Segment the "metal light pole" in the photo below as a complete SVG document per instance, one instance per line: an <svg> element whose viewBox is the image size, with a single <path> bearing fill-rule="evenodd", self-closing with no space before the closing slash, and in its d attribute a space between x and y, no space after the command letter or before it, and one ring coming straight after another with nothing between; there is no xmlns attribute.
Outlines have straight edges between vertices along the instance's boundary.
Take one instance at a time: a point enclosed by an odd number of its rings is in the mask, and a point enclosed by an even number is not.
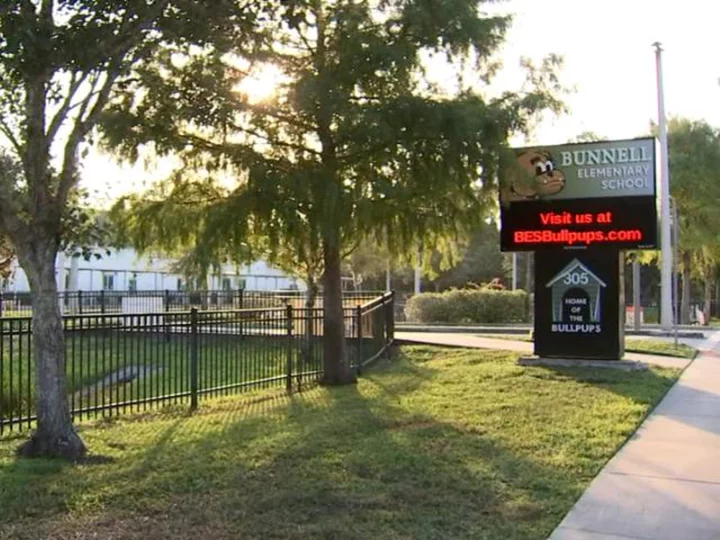
<svg viewBox="0 0 720 540"><path fill-rule="evenodd" d="M512 256L512 290L516 290L517 288L518 271L517 264L517 253L513 251Z"/></svg>
<svg viewBox="0 0 720 540"><path fill-rule="evenodd" d="M679 222L677 205L676 201L671 198L672 206L673 240L673 281L672 285L673 291L673 304L674 326L674 340L675 348L678 348L678 324L679 320L678 313L678 265L679 233Z"/></svg>
<svg viewBox="0 0 720 540"><path fill-rule="evenodd" d="M641 284L640 263L637 258L637 256L635 256L632 263L633 273L633 326L635 331L639 331L641 328L641 317L642 313L641 302L641 292L640 288Z"/></svg>
<svg viewBox="0 0 720 540"><path fill-rule="evenodd" d="M419 247L417 257L417 265L414 270L414 293L417 294L421 293L421 289L422 287L421 283L422 259L422 249L423 248Z"/></svg>
<svg viewBox="0 0 720 540"><path fill-rule="evenodd" d="M666 330L670 330L673 326L672 287L673 264L671 246L670 213L669 199L670 195L669 182L668 149L667 130L664 101L662 63L662 48L660 42L654 43L656 58L658 105L658 116L659 136L661 148L661 177L660 196L661 200L660 215L661 237L661 327Z"/></svg>

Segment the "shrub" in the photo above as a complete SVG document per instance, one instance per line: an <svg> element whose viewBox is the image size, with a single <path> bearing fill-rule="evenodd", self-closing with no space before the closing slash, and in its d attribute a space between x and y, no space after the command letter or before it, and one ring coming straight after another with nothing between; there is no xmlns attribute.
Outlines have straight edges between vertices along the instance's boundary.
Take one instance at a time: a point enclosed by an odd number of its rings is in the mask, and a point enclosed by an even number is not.
<svg viewBox="0 0 720 540"><path fill-rule="evenodd" d="M452 323L456 324L471 323L509 323L526 322L529 304L527 292L521 291L512 291L483 288L463 290L454 289L443 293L424 293L413 296L408 301L405 309L407 320L430 323Z"/></svg>

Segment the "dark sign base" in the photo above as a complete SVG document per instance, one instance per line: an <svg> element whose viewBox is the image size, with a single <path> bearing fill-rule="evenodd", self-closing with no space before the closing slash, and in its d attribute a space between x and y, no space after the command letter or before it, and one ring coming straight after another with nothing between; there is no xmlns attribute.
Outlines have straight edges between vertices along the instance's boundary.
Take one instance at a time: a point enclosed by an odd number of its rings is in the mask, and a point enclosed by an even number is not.
<svg viewBox="0 0 720 540"><path fill-rule="evenodd" d="M620 296L622 291L620 275L620 254L617 250L596 248L584 250L558 250L535 252L535 289L534 354L540 357L549 358L617 361L624 356L624 332Z"/></svg>

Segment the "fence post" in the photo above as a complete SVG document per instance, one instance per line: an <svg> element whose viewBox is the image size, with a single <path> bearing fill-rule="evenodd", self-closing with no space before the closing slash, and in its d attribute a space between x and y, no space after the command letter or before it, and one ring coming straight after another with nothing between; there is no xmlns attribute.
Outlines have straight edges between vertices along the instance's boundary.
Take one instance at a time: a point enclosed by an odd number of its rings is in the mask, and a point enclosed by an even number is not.
<svg viewBox="0 0 720 540"><path fill-rule="evenodd" d="M292 367L293 345L293 306L290 304L286 304L286 322L287 342L288 340L287 349L286 383L286 390L289 395L292 391Z"/></svg>
<svg viewBox="0 0 720 540"><path fill-rule="evenodd" d="M82 294L82 290L78 290L77 292L78 300L78 304L79 314L82 315L83 313L83 307Z"/></svg>
<svg viewBox="0 0 720 540"><path fill-rule="evenodd" d="M101 315L103 315L106 313L105 304L105 290L103 289L100 291Z"/></svg>
<svg viewBox="0 0 720 540"><path fill-rule="evenodd" d="M198 406L198 373L199 369L198 360L198 325L197 308L192 307L190 311L190 385L191 401L190 410L193 411L197 410Z"/></svg>
<svg viewBox="0 0 720 540"><path fill-rule="evenodd" d="M3 300L4 294L1 290L0 293L0 317L4 316L3 315Z"/></svg>
<svg viewBox="0 0 720 540"><path fill-rule="evenodd" d="M387 312L388 313L387 320L387 334L386 338L389 345L394 339L394 326L395 304L394 306L395 298L395 291L390 291L390 295Z"/></svg>
<svg viewBox="0 0 720 540"><path fill-rule="evenodd" d="M239 310L243 309L243 305L245 297L245 289L241 287L238 291L238 305L237 309ZM242 313L240 315L240 337L243 337L245 334L245 319ZM230 303L232 303L232 291L227 291L230 295Z"/></svg>
<svg viewBox="0 0 720 540"><path fill-rule="evenodd" d="M359 304L356 308L357 330L358 347L357 348L358 352L357 371L358 374L361 374L362 370L362 366L364 361L363 352L363 341L362 318L362 308Z"/></svg>
<svg viewBox="0 0 720 540"><path fill-rule="evenodd" d="M169 297L170 290L166 289L164 291L163 305L164 303L164 309L166 312L170 310Z"/></svg>

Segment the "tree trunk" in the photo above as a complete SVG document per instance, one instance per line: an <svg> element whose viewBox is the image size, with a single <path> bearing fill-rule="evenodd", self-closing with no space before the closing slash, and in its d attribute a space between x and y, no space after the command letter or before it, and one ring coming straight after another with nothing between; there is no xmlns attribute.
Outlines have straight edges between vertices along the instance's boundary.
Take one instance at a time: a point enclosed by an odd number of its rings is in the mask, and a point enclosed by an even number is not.
<svg viewBox="0 0 720 540"><path fill-rule="evenodd" d="M715 280L715 272L713 271L710 275L705 277L704 284L703 324L708 325L710 320L711 314L712 303L713 295L713 287Z"/></svg>
<svg viewBox="0 0 720 540"><path fill-rule="evenodd" d="M681 304L680 308L681 312L680 320L681 324L690 324L690 307L691 285L691 254L687 251L682 254L682 261L683 265L682 272L682 283Z"/></svg>
<svg viewBox="0 0 720 540"><path fill-rule="evenodd" d="M526 264L525 275L525 289L528 294L533 292L534 277L533 256L533 252L527 252L525 260Z"/></svg>
<svg viewBox="0 0 720 540"><path fill-rule="evenodd" d="M339 234L334 234L330 239L326 237L323 241L324 270L323 279L323 306L324 310L323 325L323 357L324 373L322 382L326 385L338 385L349 384L355 381L355 377L350 368L347 352L345 337L344 316L341 277L341 263L340 246L338 240Z"/></svg>
<svg viewBox="0 0 720 540"><path fill-rule="evenodd" d="M527 294L526 311L526 317L529 322L534 323L534 300L532 296L534 287L534 277L533 252L526 252L525 257L526 268L525 269L525 290Z"/></svg>
<svg viewBox="0 0 720 540"><path fill-rule="evenodd" d="M65 372L65 350L62 320L57 299L57 288L54 268L56 253L54 246L36 250L30 257L21 257L20 261L27 274L30 283L33 314L32 321L32 342L36 373L36 402L37 428L29 440L17 449L20 455L31 457L59 457L74 460L84 456L86 447L73 426L67 398L67 386Z"/></svg>

